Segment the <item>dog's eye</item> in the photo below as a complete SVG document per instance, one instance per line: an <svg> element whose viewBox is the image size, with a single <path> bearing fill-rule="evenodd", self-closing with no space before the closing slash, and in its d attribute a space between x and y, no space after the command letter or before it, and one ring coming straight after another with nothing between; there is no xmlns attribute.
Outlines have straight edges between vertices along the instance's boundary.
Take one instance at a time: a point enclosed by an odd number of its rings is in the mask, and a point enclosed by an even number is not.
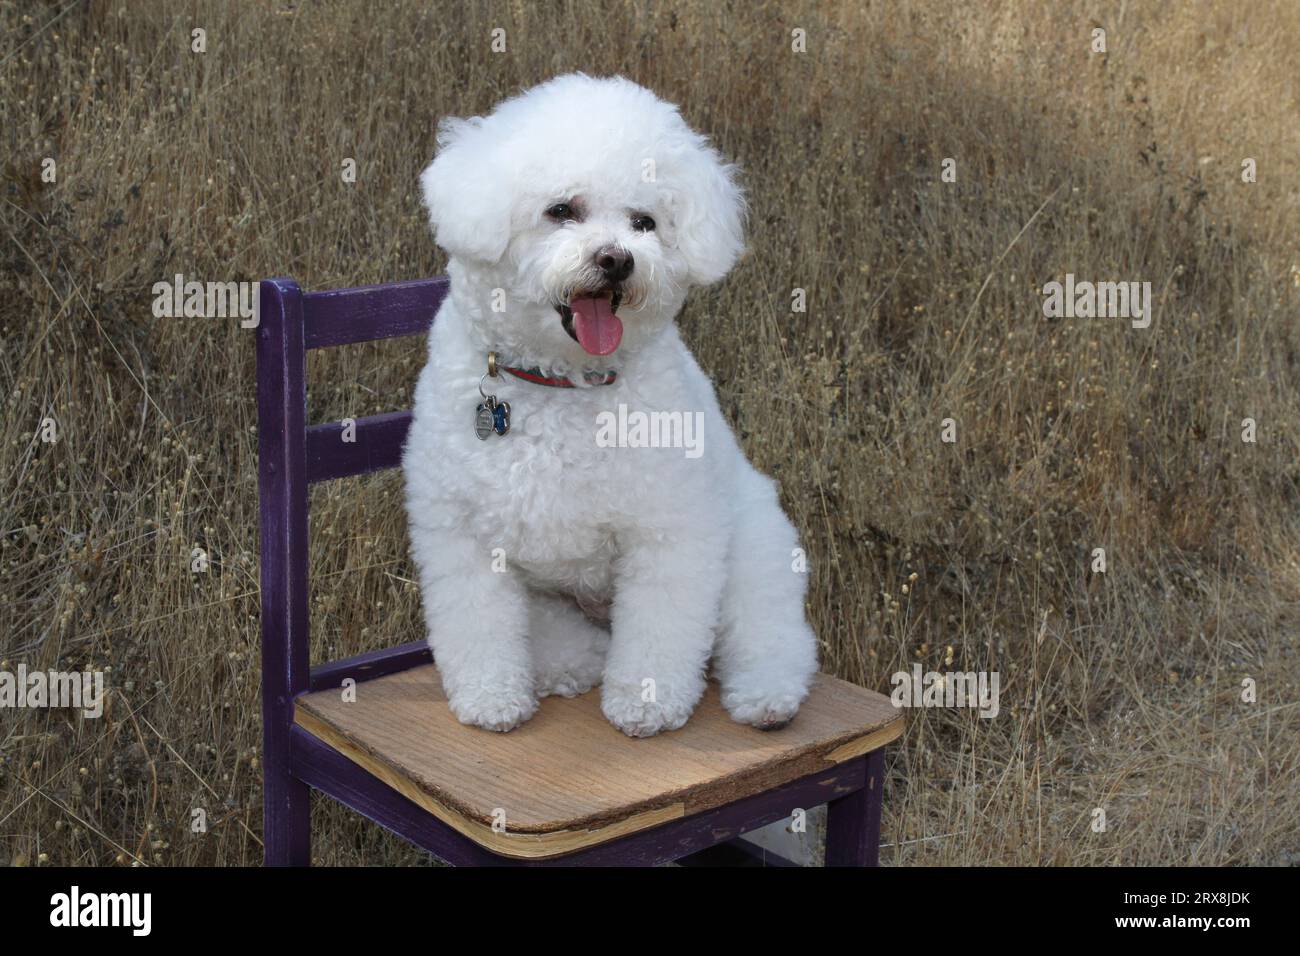
<svg viewBox="0 0 1300 956"><path fill-rule="evenodd" d="M547 209L545 214L550 218L558 222L564 222L576 219L573 209L569 203L557 203Z"/></svg>
<svg viewBox="0 0 1300 956"><path fill-rule="evenodd" d="M654 219L648 215L638 214L632 217L631 224L632 228L639 232L646 232L653 231L656 225Z"/></svg>

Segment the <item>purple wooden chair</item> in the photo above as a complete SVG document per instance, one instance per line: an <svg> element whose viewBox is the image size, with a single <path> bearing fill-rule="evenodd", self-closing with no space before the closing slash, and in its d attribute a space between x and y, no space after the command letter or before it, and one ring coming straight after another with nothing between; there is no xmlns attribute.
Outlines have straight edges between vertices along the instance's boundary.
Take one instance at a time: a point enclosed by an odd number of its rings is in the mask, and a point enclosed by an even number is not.
<svg viewBox="0 0 1300 956"><path fill-rule="evenodd" d="M310 865L310 791L325 794L454 865L582 865L741 862L756 851L738 835L824 803L828 805L826 865L875 866L879 847L883 746L902 733L902 714L883 696L821 674L808 701L790 727L767 734L729 720L712 687L684 729L645 740L627 739L600 715L598 690L571 700L547 697L532 721L504 736L460 725L451 717L427 644L418 641L315 666L309 662L308 485L398 466L411 414L402 411L356 420L354 441L343 441L343 423L306 424L305 351L426 332L447 290L446 278L305 294L288 278L262 282L257 340L264 752L264 840L267 865ZM765 855L768 865L789 862Z"/></svg>

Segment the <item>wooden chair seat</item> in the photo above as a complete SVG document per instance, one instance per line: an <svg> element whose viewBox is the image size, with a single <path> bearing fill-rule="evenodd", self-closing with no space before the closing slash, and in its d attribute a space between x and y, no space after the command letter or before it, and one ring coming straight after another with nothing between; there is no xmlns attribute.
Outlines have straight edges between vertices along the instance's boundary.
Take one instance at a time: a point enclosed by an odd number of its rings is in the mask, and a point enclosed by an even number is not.
<svg viewBox="0 0 1300 956"><path fill-rule="evenodd" d="M818 676L809 698L789 727L767 733L733 721L723 709L714 682L684 728L639 741L622 735L601 713L599 689L573 699L547 697L532 720L506 735L464 726L450 713L435 665L423 665L356 684L356 701L346 701L338 688L298 696L293 714L296 724L450 826L494 853L523 860L555 857L722 806L827 769L880 748L901 734L904 719L887 697L823 674Z"/></svg>

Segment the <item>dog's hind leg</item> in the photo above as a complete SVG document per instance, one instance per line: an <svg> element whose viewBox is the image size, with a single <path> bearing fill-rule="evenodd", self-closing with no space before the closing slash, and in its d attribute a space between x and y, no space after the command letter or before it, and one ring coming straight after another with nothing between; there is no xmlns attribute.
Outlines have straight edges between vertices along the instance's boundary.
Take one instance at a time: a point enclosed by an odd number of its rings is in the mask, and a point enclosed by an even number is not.
<svg viewBox="0 0 1300 956"><path fill-rule="evenodd" d="M791 721L807 694L811 680L817 669L817 641L805 617L804 599L807 587L796 530L781 509L774 482L747 466L740 479L721 610L721 625L715 647L714 672L721 684L723 705L735 720L764 729L776 729Z"/></svg>
<svg viewBox="0 0 1300 956"><path fill-rule="evenodd" d="M540 698L551 695L571 697L584 693L600 683L610 639L609 632L586 617L572 597L534 592L530 596L529 619L529 637L536 692Z"/></svg>

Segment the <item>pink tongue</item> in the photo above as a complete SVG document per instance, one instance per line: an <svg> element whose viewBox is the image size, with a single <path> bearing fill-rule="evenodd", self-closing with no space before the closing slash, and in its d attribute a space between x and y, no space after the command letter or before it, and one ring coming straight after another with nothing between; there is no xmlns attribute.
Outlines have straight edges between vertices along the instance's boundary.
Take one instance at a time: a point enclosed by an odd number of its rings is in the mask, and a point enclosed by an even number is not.
<svg viewBox="0 0 1300 956"><path fill-rule="evenodd" d="M613 312L609 298L580 297L572 299L569 306L573 314L573 327L579 343L589 354L604 356L612 353L620 343L623 330L622 322Z"/></svg>

